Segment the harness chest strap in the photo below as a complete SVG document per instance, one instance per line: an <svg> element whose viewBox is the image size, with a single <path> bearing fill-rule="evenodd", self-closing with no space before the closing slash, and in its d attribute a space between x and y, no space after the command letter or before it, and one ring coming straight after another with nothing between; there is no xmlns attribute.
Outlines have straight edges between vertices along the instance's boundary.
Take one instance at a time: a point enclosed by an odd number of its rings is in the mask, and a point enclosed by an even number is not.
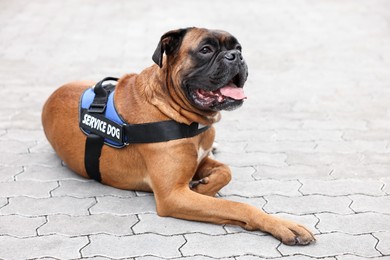
<svg viewBox="0 0 390 260"><path fill-rule="evenodd" d="M95 85L91 94L92 88L83 93L80 104L80 120L79 124L81 129L87 136L85 148L85 159L84 161L86 170L91 179L101 182L101 177L99 167L99 161L102 147L105 144L115 148L121 148L128 144L143 143L153 143L193 137L209 129L209 126L205 126L195 123L188 125L171 120L150 123L138 124L127 124L116 111L113 100L113 96L115 85L102 85L106 81L116 81L119 79L110 77L104 79ZM85 100L88 95L92 101Z"/></svg>

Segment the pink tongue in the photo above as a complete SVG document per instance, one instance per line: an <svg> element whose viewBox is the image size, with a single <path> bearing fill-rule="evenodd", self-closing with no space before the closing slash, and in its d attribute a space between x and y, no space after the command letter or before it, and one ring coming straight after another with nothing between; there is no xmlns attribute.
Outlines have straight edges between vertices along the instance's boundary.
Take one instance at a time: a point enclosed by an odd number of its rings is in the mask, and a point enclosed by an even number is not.
<svg viewBox="0 0 390 260"><path fill-rule="evenodd" d="M245 95L243 88L238 88L237 86L233 85L227 85L220 89L221 94L224 96L226 96L236 100L242 100L247 98Z"/></svg>

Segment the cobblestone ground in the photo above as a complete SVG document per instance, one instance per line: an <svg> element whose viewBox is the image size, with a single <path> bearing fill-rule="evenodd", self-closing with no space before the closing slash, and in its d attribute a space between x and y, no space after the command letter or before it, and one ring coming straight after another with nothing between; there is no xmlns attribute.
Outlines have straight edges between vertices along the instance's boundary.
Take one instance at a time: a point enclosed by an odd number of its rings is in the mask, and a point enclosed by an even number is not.
<svg viewBox="0 0 390 260"><path fill-rule="evenodd" d="M0 108L0 259L56 258L61 259L91 258L100 259L234 259L238 260L265 259L390 259L390 2L385 0L306 1L302 0L267 1L251 0L238 2L229 0L165 1L98 1L2 0L0 4L0 86L2 90ZM160 36L170 29L192 25L225 29L240 38L250 71L246 92L249 98L241 109L223 114L223 120L217 125L219 149L216 158L233 166L234 177L231 183L219 193L222 197L252 204L269 212L303 223L316 233L317 243L306 247L288 247L262 232L246 232L234 226L222 226L157 217L152 194L118 190L80 178L63 166L45 139L40 122L42 103L60 84L78 79L98 80L108 75L117 76L130 72L137 72L152 64L151 57Z"/></svg>

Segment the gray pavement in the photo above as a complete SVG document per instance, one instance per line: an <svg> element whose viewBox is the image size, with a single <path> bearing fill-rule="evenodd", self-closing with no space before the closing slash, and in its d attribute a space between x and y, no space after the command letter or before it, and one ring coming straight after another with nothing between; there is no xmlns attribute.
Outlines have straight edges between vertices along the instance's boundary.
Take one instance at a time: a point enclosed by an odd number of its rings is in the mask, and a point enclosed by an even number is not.
<svg viewBox="0 0 390 260"><path fill-rule="evenodd" d="M1 0L0 6L0 87L2 91L0 108L0 259L75 259L79 258L152 260L157 259L232 259L241 260L264 259L390 259L390 3L386 0L305 1L301 0L268 1L252 0L238 2L229 0L165 1L99 1ZM317 243L306 247L288 247L262 232L248 232L233 226L223 226L157 217L152 194L113 189L79 177L64 167L45 139L40 122L40 113L44 101L62 83L80 79L98 80L108 75L115 76L138 71L152 64L151 57L160 36L170 29L192 25L224 29L234 34L242 43L250 74L246 87L247 101L240 110L223 113L223 120L217 125L218 159L231 165L234 175L232 182L219 193L222 197L252 204L268 212L303 223L316 233Z"/></svg>

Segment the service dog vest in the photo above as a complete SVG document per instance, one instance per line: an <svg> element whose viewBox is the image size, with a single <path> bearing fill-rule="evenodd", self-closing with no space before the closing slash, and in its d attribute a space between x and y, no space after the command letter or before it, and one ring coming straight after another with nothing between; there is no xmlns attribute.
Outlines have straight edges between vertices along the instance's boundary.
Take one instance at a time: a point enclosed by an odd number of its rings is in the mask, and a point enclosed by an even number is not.
<svg viewBox="0 0 390 260"><path fill-rule="evenodd" d="M100 136L104 137L104 142L108 145L117 148L121 148L125 146L127 140L124 140L124 136L123 125L125 125L125 121L118 114L114 105L113 99L115 90L109 92L108 95L107 105L105 109L104 113L91 112L89 109L94 99L95 95L94 89L90 88L85 91L82 96L80 103L80 127L83 132L88 135L92 133Z"/></svg>
<svg viewBox="0 0 390 260"><path fill-rule="evenodd" d="M117 78L108 77L97 83L95 86L84 91L80 99L79 112L79 124L81 131L87 135L84 164L87 172L90 177L100 182L101 178L99 168L99 160L101 153L102 146L105 144L114 148L122 148L127 145L138 143L153 143L193 137L206 131L210 127L194 123L188 125L171 120L150 123L138 124L129 124L119 115L115 107L114 100L115 84L103 84L108 81L117 81Z"/></svg>

